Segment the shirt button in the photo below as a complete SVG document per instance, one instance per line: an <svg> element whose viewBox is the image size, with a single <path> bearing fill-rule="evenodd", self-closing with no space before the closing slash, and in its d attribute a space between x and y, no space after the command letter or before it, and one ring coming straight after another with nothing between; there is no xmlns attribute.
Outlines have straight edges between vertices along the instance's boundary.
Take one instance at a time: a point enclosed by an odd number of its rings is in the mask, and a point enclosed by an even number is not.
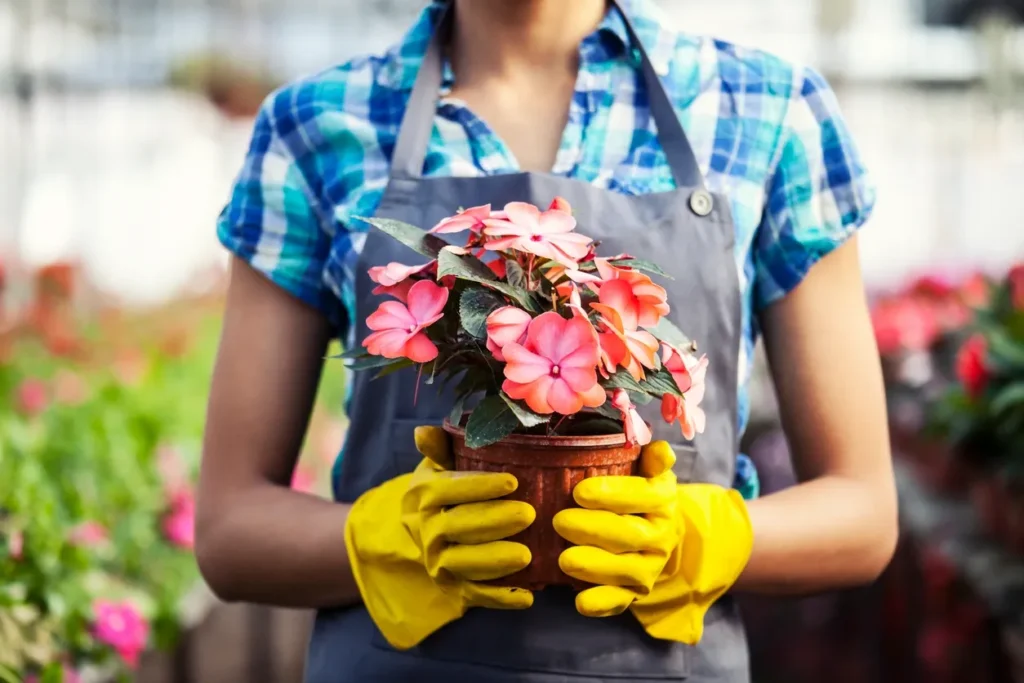
<svg viewBox="0 0 1024 683"><path fill-rule="evenodd" d="M697 215L701 217L707 217L712 213L714 206L713 198L710 193L705 190L697 190L690 196L690 206L692 211Z"/></svg>

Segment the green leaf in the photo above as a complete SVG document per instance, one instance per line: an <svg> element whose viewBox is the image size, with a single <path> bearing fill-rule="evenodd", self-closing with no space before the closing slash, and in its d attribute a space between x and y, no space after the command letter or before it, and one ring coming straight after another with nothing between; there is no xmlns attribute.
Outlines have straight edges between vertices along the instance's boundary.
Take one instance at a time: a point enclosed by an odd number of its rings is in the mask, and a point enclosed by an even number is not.
<svg viewBox="0 0 1024 683"><path fill-rule="evenodd" d="M352 370L357 371L384 367L396 362L396 359L389 359L382 356L369 355L365 357L356 359L347 364L347 367Z"/></svg>
<svg viewBox="0 0 1024 683"><path fill-rule="evenodd" d="M601 382L602 387L609 389L623 388L629 391L641 393L646 393L648 390L635 380L628 372L620 370L607 379L602 379Z"/></svg>
<svg viewBox="0 0 1024 683"><path fill-rule="evenodd" d="M469 334L478 339L485 339L487 335L486 324L487 318L493 311L506 305L505 301L498 295L486 289L473 287L465 290L460 297L459 312L462 326Z"/></svg>
<svg viewBox="0 0 1024 683"><path fill-rule="evenodd" d="M511 260L506 260L506 279L511 286L527 289L527 278L525 273L521 266L516 262Z"/></svg>
<svg viewBox="0 0 1024 683"><path fill-rule="evenodd" d="M679 328L666 317L662 317L659 321L657 325L644 328L649 332L655 336L658 340L662 341L681 349L691 346L693 343Z"/></svg>
<svg viewBox="0 0 1024 683"><path fill-rule="evenodd" d="M498 395L491 395L482 400L471 414L466 427L466 445L471 448L481 448L497 442L514 432L520 423L515 414L507 403Z"/></svg>
<svg viewBox="0 0 1024 683"><path fill-rule="evenodd" d="M457 426L460 425L463 415L465 402L471 394L467 393L465 394L459 394L456 398L449 415L449 420L452 424Z"/></svg>
<svg viewBox="0 0 1024 683"><path fill-rule="evenodd" d="M430 258L437 258L440 251L449 244L442 239L422 229L407 223L392 219L354 217L373 226L420 254Z"/></svg>
<svg viewBox="0 0 1024 683"><path fill-rule="evenodd" d="M636 405L646 405L650 403L654 400L653 396L647 393L641 393L627 390L627 391L632 402Z"/></svg>
<svg viewBox="0 0 1024 683"><path fill-rule="evenodd" d="M381 370L374 376L374 379L379 379L386 376L403 369L415 366L415 362L406 358L399 358L401 359L396 359L387 365L383 366Z"/></svg>
<svg viewBox="0 0 1024 683"><path fill-rule="evenodd" d="M993 415L998 416L1016 405L1024 403L1024 382L1020 382L1006 387L999 392L993 399L991 405L991 410Z"/></svg>
<svg viewBox="0 0 1024 683"><path fill-rule="evenodd" d="M658 371L650 371L646 372L646 379L640 384L645 386L649 393L661 396L665 394L672 394L681 398L683 394L670 372L663 369Z"/></svg>
<svg viewBox="0 0 1024 683"><path fill-rule="evenodd" d="M662 269L652 262L640 259L619 259L610 262L612 265L631 268L637 270L649 272L649 273L670 279L674 279Z"/></svg>
<svg viewBox="0 0 1024 683"><path fill-rule="evenodd" d="M363 347L357 346L355 347L344 351L338 354L327 356L331 359L352 359L364 357L369 355Z"/></svg>
<svg viewBox="0 0 1024 683"><path fill-rule="evenodd" d="M1024 368L1024 345L1014 340L1001 329L995 329L988 336L988 351L992 358L998 365L1008 368Z"/></svg>
<svg viewBox="0 0 1024 683"><path fill-rule="evenodd" d="M536 413L513 399L503 392L499 395L514 413L519 423L526 428L534 427L549 422L550 416Z"/></svg>
<svg viewBox="0 0 1024 683"><path fill-rule="evenodd" d="M518 305L531 312L540 312L531 294L527 291L497 280L493 272L481 261L470 255L459 255L445 249L438 255L438 278L450 275L454 277L479 283L485 286L498 291L515 301Z"/></svg>

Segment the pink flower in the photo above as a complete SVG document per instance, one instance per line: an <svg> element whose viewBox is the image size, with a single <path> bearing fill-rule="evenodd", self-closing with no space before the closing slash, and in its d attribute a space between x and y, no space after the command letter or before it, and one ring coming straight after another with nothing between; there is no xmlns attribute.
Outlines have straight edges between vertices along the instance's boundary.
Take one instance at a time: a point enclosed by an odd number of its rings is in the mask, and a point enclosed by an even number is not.
<svg viewBox="0 0 1024 683"><path fill-rule="evenodd" d="M293 490L305 493L314 493L316 486L316 477L308 468L300 464L294 471L291 483L291 487Z"/></svg>
<svg viewBox="0 0 1024 683"><path fill-rule="evenodd" d="M94 614L93 633L96 639L112 647L121 657L128 666L133 668L137 666L139 657L146 646L149 634L149 624L134 606L127 601L119 603L98 599L93 606Z"/></svg>
<svg viewBox="0 0 1024 683"><path fill-rule="evenodd" d="M194 498L190 491L181 491L172 498L170 512L164 517L163 528L165 536L170 543L180 548L191 550L194 546L195 532L195 505Z"/></svg>
<svg viewBox="0 0 1024 683"><path fill-rule="evenodd" d="M1009 271L1008 280L1010 287L1012 306L1019 311L1024 311L1024 263L1015 266Z"/></svg>
<svg viewBox="0 0 1024 683"><path fill-rule="evenodd" d="M570 204L564 197L556 196L547 209L550 211L557 210L572 215L572 209Z"/></svg>
<svg viewBox="0 0 1024 683"><path fill-rule="evenodd" d="M903 350L927 350L942 332L938 321L935 308L921 300L908 297L902 297L878 303L870 312L879 352L885 356Z"/></svg>
<svg viewBox="0 0 1024 683"><path fill-rule="evenodd" d="M95 547L103 544L109 540L109 538L106 528L102 525L95 521L86 521L73 528L69 534L68 541L73 545L84 547Z"/></svg>
<svg viewBox="0 0 1024 683"><path fill-rule="evenodd" d="M652 439L652 433L649 427L640 415L630 400L627 392L620 388L611 391L611 401L613 406L621 412L627 441L631 444L648 445Z"/></svg>
<svg viewBox="0 0 1024 683"><path fill-rule="evenodd" d="M704 431L706 416L700 405L704 397L705 389L705 377L709 359L705 355L698 359L691 354L683 354L677 349L666 344L663 350L662 362L665 368L670 372L684 396L680 398L671 393L663 396L661 410L663 419L668 423L679 421L684 439L693 439L695 435Z"/></svg>
<svg viewBox="0 0 1024 683"><path fill-rule="evenodd" d="M493 218L486 220L485 236L493 238L484 245L490 250L502 251L508 249L515 249L557 262L569 269L576 269L578 261L587 255L592 239L574 232L576 221L569 213L555 209L542 212L535 206L521 202L513 202L506 205L505 210L507 220Z"/></svg>
<svg viewBox="0 0 1024 683"><path fill-rule="evenodd" d="M592 303L590 307L600 314L603 330L600 337L604 368L613 373L615 367L620 365L627 370L634 379L641 382L646 376L643 368L655 369L657 365L658 340L648 332L634 328L630 329L624 323L619 311L603 303Z"/></svg>
<svg viewBox="0 0 1024 683"><path fill-rule="evenodd" d="M412 277L436 268L436 260L419 266L408 266L395 262L390 263L386 266L377 266L369 269L368 273L372 281L380 285L371 292L376 295L388 295L406 304L408 297L408 293L415 282Z"/></svg>
<svg viewBox="0 0 1024 683"><path fill-rule="evenodd" d="M987 343L985 337L980 334L975 334L964 343L958 352L955 361L955 371L958 378L968 395L973 399L979 399L991 381L992 373L987 362Z"/></svg>
<svg viewBox="0 0 1024 683"><path fill-rule="evenodd" d="M12 531L8 538L8 553L11 558L16 561L23 559L24 549L24 534L20 531Z"/></svg>
<svg viewBox="0 0 1024 683"><path fill-rule="evenodd" d="M596 370L599 354L596 332L587 320L579 318L567 320L554 312L547 312L532 320L529 326L525 344L509 343L502 350L506 360L504 390L511 398L524 400L533 411L543 414L558 413L565 415L577 413L584 407L598 407L606 401L605 391L598 383Z"/></svg>
<svg viewBox="0 0 1024 683"><path fill-rule="evenodd" d="M169 497L177 496L188 490L189 484L188 468L179 450L167 444L159 446L156 453L156 469L161 478L165 494Z"/></svg>
<svg viewBox="0 0 1024 683"><path fill-rule="evenodd" d="M523 344L526 339L527 331L532 319L529 313L521 309L511 306L505 306L494 311L487 317L487 334L486 347L498 361L506 361L502 354L502 349L509 343Z"/></svg>
<svg viewBox="0 0 1024 683"><path fill-rule="evenodd" d="M33 417L38 415L45 411L49 403L47 386L43 381L36 379L26 379L19 384L16 390L16 404L19 411L26 416Z"/></svg>
<svg viewBox="0 0 1024 683"><path fill-rule="evenodd" d="M612 266L604 259L594 259L602 281L599 287L599 298L601 302L619 311L626 329L655 326L661 318L669 313L670 308L667 302L667 294L665 289L653 283L651 279L640 271Z"/></svg>
<svg viewBox="0 0 1024 683"><path fill-rule="evenodd" d="M491 204L469 208L453 216L444 218L428 232L439 234L456 233L468 230L479 233L485 226L484 221L492 216Z"/></svg>
<svg viewBox="0 0 1024 683"><path fill-rule="evenodd" d="M373 332L362 343L369 353L387 358L407 358L417 363L425 363L437 357L438 349L423 331L443 316L443 311L448 299L449 291L428 280L422 280L411 286L408 295L408 305L395 301L384 301L376 311L367 318L367 325Z"/></svg>

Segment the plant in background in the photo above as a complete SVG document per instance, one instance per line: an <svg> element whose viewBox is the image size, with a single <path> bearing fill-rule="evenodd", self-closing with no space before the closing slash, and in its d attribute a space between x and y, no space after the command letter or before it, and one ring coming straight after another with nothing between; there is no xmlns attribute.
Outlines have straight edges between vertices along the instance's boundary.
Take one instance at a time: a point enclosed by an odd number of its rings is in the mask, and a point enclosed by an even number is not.
<svg viewBox="0 0 1024 683"><path fill-rule="evenodd" d="M1001 280L992 284L987 302L976 311L973 322L965 328L966 338L958 349L954 364L956 380L932 407L932 427L935 432L948 438L969 457L1016 479L1024 476L1024 264L1015 267Z"/></svg>
<svg viewBox="0 0 1024 683"><path fill-rule="evenodd" d="M639 416L636 406L660 399L664 420L679 423L686 439L703 430L702 395L707 359L696 354L696 347L668 318L667 292L647 275L666 276L657 265L624 254L598 258L595 242L579 232L567 201L558 197L547 210L516 201L495 212L489 205L467 209L445 219L428 231L389 218L364 220L430 260L422 265L387 264L369 270L378 294L390 296L366 321L371 333L360 348L345 354L354 370L377 370L379 376L416 365L428 384L456 382L451 423L461 424L464 407L480 399L465 425L467 446L479 449L515 433L550 436L623 432L631 443L645 444L651 440L650 428ZM469 235L461 246L451 245L438 236L465 232Z"/></svg>

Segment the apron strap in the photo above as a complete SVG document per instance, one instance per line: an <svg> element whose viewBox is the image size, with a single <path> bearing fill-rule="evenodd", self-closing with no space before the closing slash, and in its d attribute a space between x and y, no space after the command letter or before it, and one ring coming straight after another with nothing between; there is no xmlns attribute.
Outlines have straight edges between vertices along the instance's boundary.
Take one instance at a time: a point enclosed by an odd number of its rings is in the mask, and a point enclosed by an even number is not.
<svg viewBox="0 0 1024 683"><path fill-rule="evenodd" d="M452 23L454 2L447 2L440 18L416 78L399 131L392 157L391 174L393 178L416 179L421 177L427 150L433 130L439 94L443 78L443 59L442 46ZM632 20L616 0L610 0L611 7L622 15L632 47L639 53L652 116L656 124L658 138L678 188L704 188L704 179L692 148L677 114L646 50L636 33Z"/></svg>

